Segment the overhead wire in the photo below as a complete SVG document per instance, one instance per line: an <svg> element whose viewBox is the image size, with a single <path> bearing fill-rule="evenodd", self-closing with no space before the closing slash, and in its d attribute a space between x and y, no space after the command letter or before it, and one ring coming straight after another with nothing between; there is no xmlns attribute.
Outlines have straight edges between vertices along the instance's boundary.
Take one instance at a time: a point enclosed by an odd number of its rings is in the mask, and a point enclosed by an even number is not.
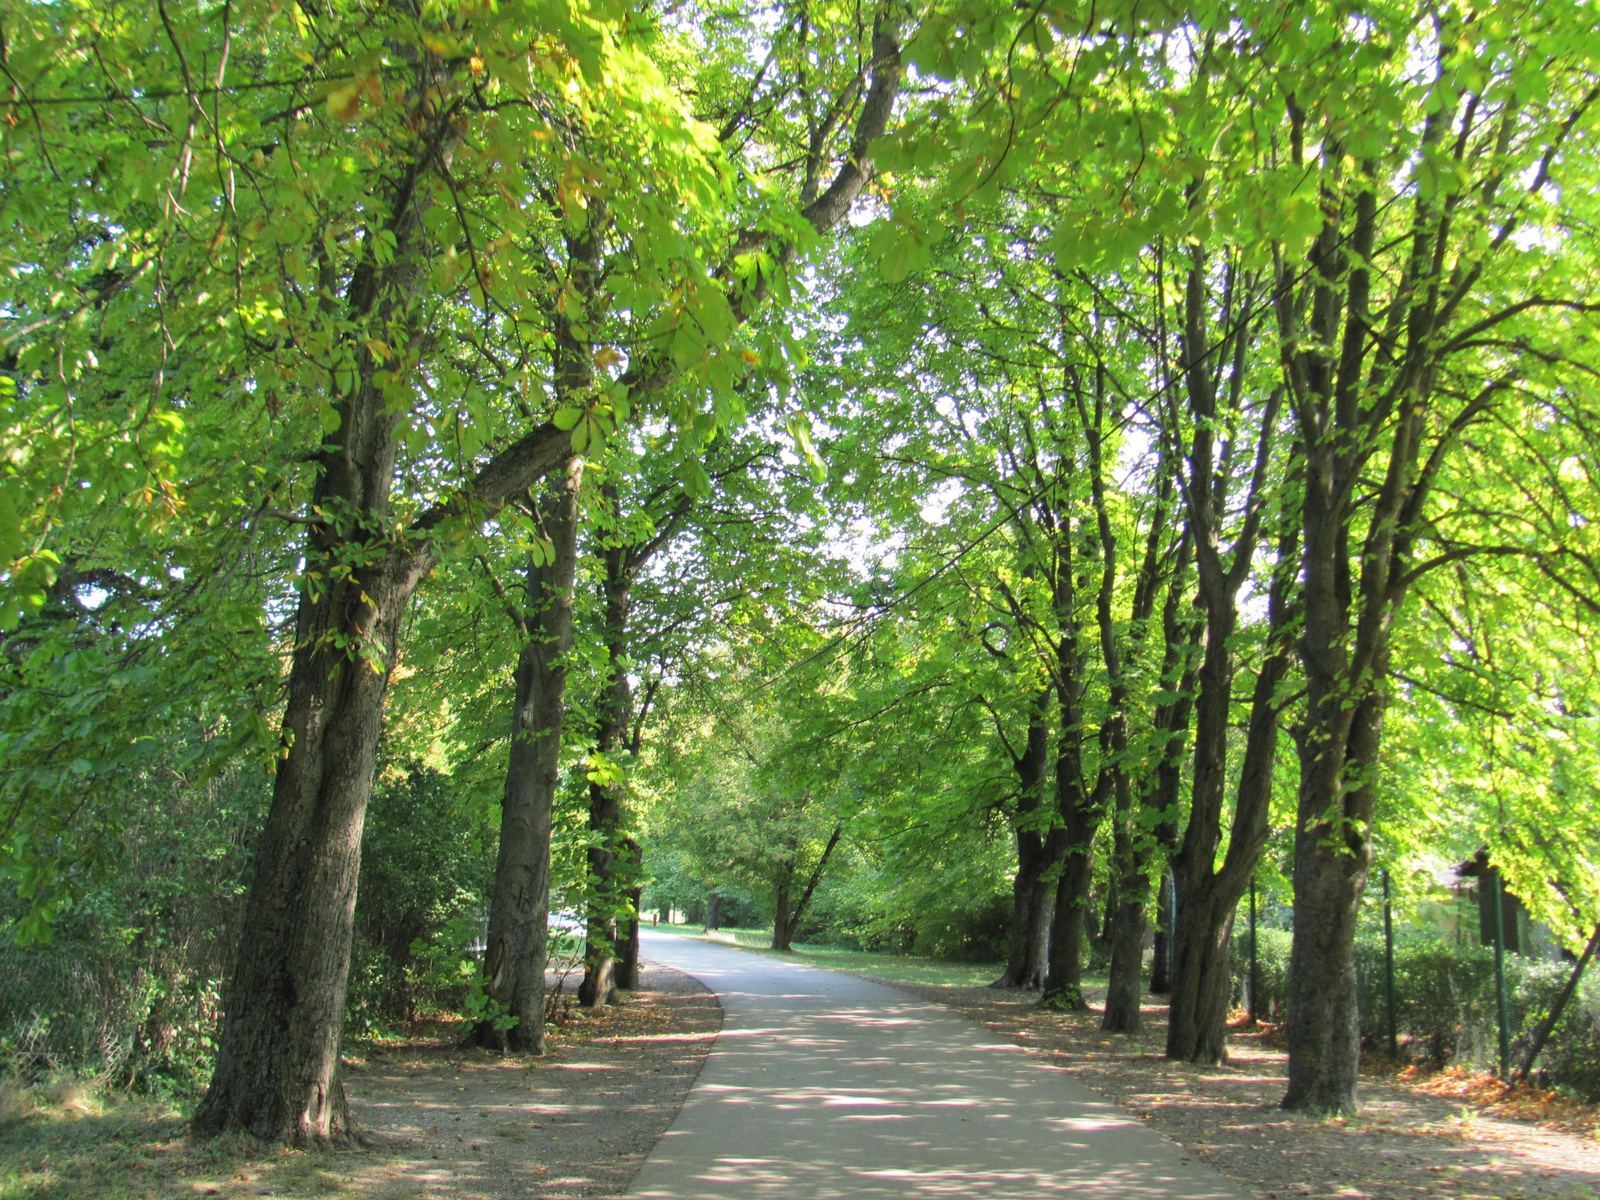
<svg viewBox="0 0 1600 1200"><path fill-rule="evenodd" d="M742 698L753 697L777 685L861 635L863 640L897 608L959 566L971 552L983 545L1013 518L1008 513L997 519L924 577L898 594L851 621L845 630L831 638L821 647L765 679L751 684L740 692ZM1247 308L1222 330L1198 361L1205 362L1227 345L1233 336L1271 308L1287 292L1298 286L1313 273L1314 267L1308 264L1278 282L1257 304ZM1017 506L1034 504L1059 484L1053 479L1023 495ZM1375 210L1374 219L1409 197L1408 193L1398 192ZM1167 382L1153 388L1142 398L1141 407L1155 403L1171 384ZM1342 249L1354 232L1340 235L1335 246Z"/></svg>

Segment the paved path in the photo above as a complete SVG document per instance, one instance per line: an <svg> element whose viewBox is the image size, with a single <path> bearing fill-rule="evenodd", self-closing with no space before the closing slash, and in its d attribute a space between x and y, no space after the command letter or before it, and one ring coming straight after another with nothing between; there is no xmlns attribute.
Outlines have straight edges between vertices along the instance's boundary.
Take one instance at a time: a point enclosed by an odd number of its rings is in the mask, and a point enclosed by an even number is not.
<svg viewBox="0 0 1600 1200"><path fill-rule="evenodd" d="M1181 1162L1179 1149L1115 1106L963 1017L889 987L772 957L645 929L646 957L694 975L719 995L724 1009L724 1027L685 1105L627 1193L642 1200L839 1200L930 1196L1009 1200L1070 1197L1074 1200L1247 1200L1249 1195L1204 1165Z"/></svg>

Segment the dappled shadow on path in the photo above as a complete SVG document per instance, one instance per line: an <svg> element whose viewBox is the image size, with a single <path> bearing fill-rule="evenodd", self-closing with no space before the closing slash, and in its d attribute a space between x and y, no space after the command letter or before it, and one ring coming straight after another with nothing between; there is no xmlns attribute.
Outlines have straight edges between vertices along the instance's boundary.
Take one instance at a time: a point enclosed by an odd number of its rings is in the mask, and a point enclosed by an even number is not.
<svg viewBox="0 0 1600 1200"><path fill-rule="evenodd" d="M1118 1107L1079 1088L1057 1072L1042 1070L1018 1049L938 1007L848 976L828 975L763 958L760 976L733 963L694 964L695 974L719 993L728 1019L690 1100L651 1158L630 1194L646 1200L863 1200L867 1198L950 1196L1002 1200L1071 1196L1078 1200L1237 1200L1244 1195L1211 1171L1184 1162L1178 1150Z"/></svg>
<svg viewBox="0 0 1600 1200"><path fill-rule="evenodd" d="M1231 1062L1220 1068L1203 1068L1164 1059L1165 1006L1146 1005L1146 1031L1131 1038L1099 1030L1100 1013L1055 1013L1039 1010L1028 993L1001 995L987 989L915 987L914 993L949 1005L1028 1050L1041 1062L1085 1083L1153 1129L1178 1142L1193 1161L1207 1162L1262 1197L1326 1200L1570 1200L1600 1193L1600 1146L1588 1140L1476 1114L1400 1084L1369 1076L1361 1083L1362 1113L1356 1118L1322 1121L1283 1112L1278 1106L1285 1088L1286 1055L1260 1034L1236 1033L1230 1040Z"/></svg>

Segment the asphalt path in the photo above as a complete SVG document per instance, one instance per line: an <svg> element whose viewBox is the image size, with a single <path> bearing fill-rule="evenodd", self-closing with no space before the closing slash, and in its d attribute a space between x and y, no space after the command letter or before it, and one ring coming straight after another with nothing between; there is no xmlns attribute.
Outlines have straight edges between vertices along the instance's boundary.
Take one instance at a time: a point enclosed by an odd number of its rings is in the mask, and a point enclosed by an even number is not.
<svg viewBox="0 0 1600 1200"><path fill-rule="evenodd" d="M1183 1162L1180 1150L1116 1106L959 1015L890 987L779 958L646 929L642 948L647 958L693 975L717 994L725 1011L723 1028L683 1108L636 1177L627 1195L645 1200L840 1200L931 1196L1010 1200L1071 1196L1076 1200L1247 1200L1248 1194L1202 1163Z"/></svg>

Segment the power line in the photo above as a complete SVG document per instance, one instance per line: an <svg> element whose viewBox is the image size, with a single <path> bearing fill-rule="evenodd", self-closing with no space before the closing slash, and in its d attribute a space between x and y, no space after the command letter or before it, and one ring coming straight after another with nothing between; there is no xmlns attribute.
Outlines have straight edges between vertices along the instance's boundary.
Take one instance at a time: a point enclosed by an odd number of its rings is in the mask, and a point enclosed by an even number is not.
<svg viewBox="0 0 1600 1200"><path fill-rule="evenodd" d="M955 554L916 583L857 619L846 629L817 650L765 680L752 685L740 695L748 697L772 687L856 637L864 628L869 633L893 611L929 585L948 573L1010 521L1009 514L1000 518L959 549ZM1260 302L1238 315L1197 361L1204 364L1221 351L1235 335L1313 273L1314 267L1308 264L1273 287ZM1058 484L1050 481L1025 494L1018 502L1018 508L1035 503ZM1407 197L1398 192L1374 210L1373 221ZM1164 384L1150 390L1141 400L1140 407L1154 404L1169 385ZM1335 248L1343 248L1354 235L1353 231L1339 236Z"/></svg>

